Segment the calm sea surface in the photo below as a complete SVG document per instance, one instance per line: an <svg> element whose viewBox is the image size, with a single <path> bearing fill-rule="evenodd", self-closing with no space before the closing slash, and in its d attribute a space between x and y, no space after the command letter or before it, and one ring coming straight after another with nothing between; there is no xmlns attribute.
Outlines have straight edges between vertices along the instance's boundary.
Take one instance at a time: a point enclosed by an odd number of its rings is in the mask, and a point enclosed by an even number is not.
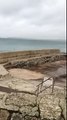
<svg viewBox="0 0 67 120"><path fill-rule="evenodd" d="M0 52L12 51L16 51L20 50L18 51L23 50L31 50L46 49L50 49L55 48L53 49L57 48L61 50L63 52L67 51L66 50L66 45L64 44L66 44L64 40L63 41L59 40L61 41L58 40L58 41L53 40L55 41L49 40L33 40L19 39L8 38L4 39L5 38L0 38Z"/></svg>

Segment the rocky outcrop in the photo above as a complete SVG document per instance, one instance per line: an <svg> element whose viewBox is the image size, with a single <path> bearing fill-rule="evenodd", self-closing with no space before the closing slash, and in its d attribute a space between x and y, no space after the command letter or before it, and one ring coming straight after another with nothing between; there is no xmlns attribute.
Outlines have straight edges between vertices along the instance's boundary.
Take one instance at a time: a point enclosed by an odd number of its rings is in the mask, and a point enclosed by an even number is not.
<svg viewBox="0 0 67 120"><path fill-rule="evenodd" d="M65 55L58 54L60 55L50 55L44 56L36 57L29 59L27 59L23 60L25 59L20 60L16 60L12 61L9 62L4 65L6 68L27 68L28 69L34 67L32 66L37 66L38 68L38 65L42 65L46 63L49 63L61 60L64 60L65 59Z"/></svg>

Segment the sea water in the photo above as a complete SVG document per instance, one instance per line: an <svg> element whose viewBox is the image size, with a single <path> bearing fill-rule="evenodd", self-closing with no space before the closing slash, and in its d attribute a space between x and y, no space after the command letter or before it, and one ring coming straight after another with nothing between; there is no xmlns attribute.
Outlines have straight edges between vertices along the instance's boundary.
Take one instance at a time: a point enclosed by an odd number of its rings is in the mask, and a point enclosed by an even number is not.
<svg viewBox="0 0 67 120"><path fill-rule="evenodd" d="M25 39L13 38L0 38L0 52L13 51L29 50L33 50L46 49L54 49L52 48L56 49L60 49L62 53L63 52L66 52L66 45L65 40L34 40L30 39L29 41L29 39Z"/></svg>

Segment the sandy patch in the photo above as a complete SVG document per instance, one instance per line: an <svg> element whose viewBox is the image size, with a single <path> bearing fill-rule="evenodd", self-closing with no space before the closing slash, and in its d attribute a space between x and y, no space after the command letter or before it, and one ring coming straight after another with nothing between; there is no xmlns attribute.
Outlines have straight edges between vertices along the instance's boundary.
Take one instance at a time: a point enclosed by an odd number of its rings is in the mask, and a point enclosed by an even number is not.
<svg viewBox="0 0 67 120"><path fill-rule="evenodd" d="M21 69L17 68L19 69L10 69L9 72L11 76L22 79L29 80L34 80L42 78L44 78L44 75L38 72L31 71L26 69Z"/></svg>

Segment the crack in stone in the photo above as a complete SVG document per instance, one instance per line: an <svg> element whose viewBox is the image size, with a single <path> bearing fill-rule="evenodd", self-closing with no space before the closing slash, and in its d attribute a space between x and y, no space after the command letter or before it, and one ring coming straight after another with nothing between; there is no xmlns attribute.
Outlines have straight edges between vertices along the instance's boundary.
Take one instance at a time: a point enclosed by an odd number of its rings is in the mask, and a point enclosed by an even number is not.
<svg viewBox="0 0 67 120"><path fill-rule="evenodd" d="M64 120L65 120L65 118L63 114L63 109L61 105L60 104L60 99L58 104L61 110L61 115L60 120L61 120L61 118Z"/></svg>

